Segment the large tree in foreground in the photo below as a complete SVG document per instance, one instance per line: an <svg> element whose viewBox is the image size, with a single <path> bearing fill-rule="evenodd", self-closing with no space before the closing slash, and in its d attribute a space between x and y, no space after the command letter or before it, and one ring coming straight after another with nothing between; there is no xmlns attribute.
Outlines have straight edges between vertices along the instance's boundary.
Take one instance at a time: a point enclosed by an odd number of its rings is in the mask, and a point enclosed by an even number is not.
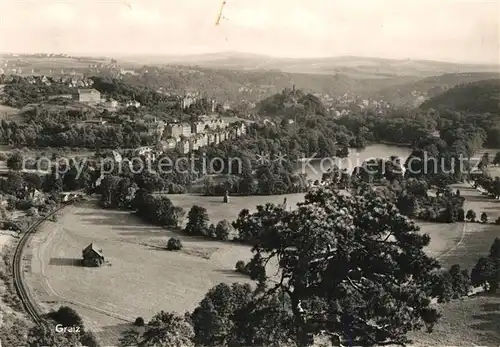
<svg viewBox="0 0 500 347"><path fill-rule="evenodd" d="M241 237L253 243L254 262L265 268L266 264L276 262L279 267L278 277L271 280L265 275L258 276L262 293L250 304L246 306L242 321L257 317L263 322L267 314L276 314L276 310L269 310L269 305L263 307L262 303L278 294L282 301L289 304L292 322L282 336L283 340L292 339L298 347L311 345L314 336L325 333L337 344L346 342L358 346L397 344L402 345L408 342L406 335L409 331L425 327L431 330L439 315L430 305L431 289L429 283L439 263L425 255L423 249L430 241L429 235L421 235L415 223L401 214L395 206L383 197L377 196L371 188L356 196L344 196L328 188L320 188L310 192L296 210L289 212L270 204L258 207L258 211L252 214L243 209L234 225Z"/></svg>

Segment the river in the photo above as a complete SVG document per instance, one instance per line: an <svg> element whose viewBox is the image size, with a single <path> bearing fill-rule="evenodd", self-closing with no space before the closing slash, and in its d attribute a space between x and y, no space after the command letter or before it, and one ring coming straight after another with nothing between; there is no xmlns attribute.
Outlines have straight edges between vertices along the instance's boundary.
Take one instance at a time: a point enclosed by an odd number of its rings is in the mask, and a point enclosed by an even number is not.
<svg viewBox="0 0 500 347"><path fill-rule="evenodd" d="M371 145L359 150L355 149L350 149L349 154L347 158L329 158L305 160L299 163L299 167L298 172L307 174L308 179L315 180L321 180L322 175L335 163L342 169L346 168L350 173L356 167L361 165L365 161L372 158L377 158L388 159L392 156L396 156L401 159L401 164L403 164L411 153L412 149L407 147L401 147L392 145L376 144L375 145Z"/></svg>

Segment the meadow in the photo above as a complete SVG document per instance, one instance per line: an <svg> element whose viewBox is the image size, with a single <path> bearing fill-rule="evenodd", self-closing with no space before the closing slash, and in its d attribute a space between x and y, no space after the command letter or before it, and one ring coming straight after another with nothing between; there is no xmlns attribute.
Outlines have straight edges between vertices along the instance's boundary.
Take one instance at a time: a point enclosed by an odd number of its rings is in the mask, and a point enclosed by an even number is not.
<svg viewBox="0 0 500 347"><path fill-rule="evenodd" d="M84 318L85 324L101 338L103 345L116 345L119 331L130 324L138 315L148 319L161 309L183 313L194 308L210 288L221 282L240 282L249 280L233 271L237 260L249 261L251 254L249 248L241 245L204 240L177 235L170 231L144 224L129 213L101 210L92 203L68 207L57 223L46 222L37 233L27 251L31 271L25 277L42 310L54 309L63 304L73 306ZM78 265L82 249L92 242L103 250L107 263L100 268L85 268ZM170 252L165 250L167 239L174 235L182 240L184 247L182 252Z"/></svg>
<svg viewBox="0 0 500 347"><path fill-rule="evenodd" d="M21 116L19 114L20 110L16 108L11 107L4 105L0 105L0 120L14 121L18 122L22 122L23 120Z"/></svg>

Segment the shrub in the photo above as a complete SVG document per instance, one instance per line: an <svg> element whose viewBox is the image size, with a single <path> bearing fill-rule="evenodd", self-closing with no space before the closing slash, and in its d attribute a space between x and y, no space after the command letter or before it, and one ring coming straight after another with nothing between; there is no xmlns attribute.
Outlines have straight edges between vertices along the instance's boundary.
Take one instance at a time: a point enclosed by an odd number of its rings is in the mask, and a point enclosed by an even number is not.
<svg viewBox="0 0 500 347"><path fill-rule="evenodd" d="M208 230L208 225L209 219L207 211L204 207L199 207L201 206L193 205L188 214L188 222L185 228L185 232L190 235L197 236L207 235L208 233L207 228Z"/></svg>
<svg viewBox="0 0 500 347"><path fill-rule="evenodd" d="M27 216L37 216L38 214L38 210L34 207L32 207L26 212Z"/></svg>
<svg viewBox="0 0 500 347"><path fill-rule="evenodd" d="M3 228L9 230L17 232L24 232L29 226L29 221L25 219L23 220L18 220L14 221L10 220L4 221L3 226Z"/></svg>
<svg viewBox="0 0 500 347"><path fill-rule="evenodd" d="M457 212L457 221L462 222L466 221L465 220L465 212L463 208L459 208Z"/></svg>
<svg viewBox="0 0 500 347"><path fill-rule="evenodd" d="M42 204L38 206L38 209L39 213L44 213L44 214L49 212L50 211L50 207L46 204Z"/></svg>
<svg viewBox="0 0 500 347"><path fill-rule="evenodd" d="M236 272L246 275L250 275L250 273L249 264L247 264L243 261L241 260L236 263L235 268Z"/></svg>
<svg viewBox="0 0 500 347"><path fill-rule="evenodd" d="M494 294L500 287L500 238L496 238L490 248L490 254L486 257L481 257L478 261L476 265L472 270L470 275L472 284L475 286L482 286L486 290Z"/></svg>
<svg viewBox="0 0 500 347"><path fill-rule="evenodd" d="M62 306L56 311L52 311L47 314L47 317L53 320L57 323L65 327L70 327L77 326L83 328L83 321L80 315L73 309L67 306Z"/></svg>
<svg viewBox="0 0 500 347"><path fill-rule="evenodd" d="M18 171L22 169L23 161L23 157L21 153L19 152L14 152L16 153L12 153L7 159L7 161L6 163L8 168L12 170L16 170Z"/></svg>
<svg viewBox="0 0 500 347"><path fill-rule="evenodd" d="M216 228L214 224L210 224L210 225L207 230L206 232L208 237L215 238L216 236Z"/></svg>
<svg viewBox="0 0 500 347"><path fill-rule="evenodd" d="M229 237L230 231L230 225L228 221L226 220L221 220L223 221L219 221L215 229L215 236L218 240L227 241Z"/></svg>
<svg viewBox="0 0 500 347"><path fill-rule="evenodd" d="M475 222L476 220L476 214L473 210L469 209L471 210L468 210L466 215L466 219L471 222Z"/></svg>
<svg viewBox="0 0 500 347"><path fill-rule="evenodd" d="M145 325L145 322L143 318L141 317L137 317L134 323L135 326L141 327Z"/></svg>
<svg viewBox="0 0 500 347"><path fill-rule="evenodd" d="M187 192L187 191L185 187L181 185L172 183L168 189L169 194L183 194Z"/></svg>
<svg viewBox="0 0 500 347"><path fill-rule="evenodd" d="M483 212L481 215L481 222L483 223L487 223L488 221L488 217L486 212Z"/></svg>
<svg viewBox="0 0 500 347"><path fill-rule="evenodd" d="M29 210L29 209L33 207L33 201L31 200L18 200L16 203L16 209L23 211Z"/></svg>
<svg viewBox="0 0 500 347"><path fill-rule="evenodd" d="M88 332L84 332L82 336L80 338L80 342L83 346L88 347L100 347L100 345L97 338L93 332L87 331Z"/></svg>
<svg viewBox="0 0 500 347"><path fill-rule="evenodd" d="M500 225L500 217L498 217L495 221L495 223L496 225Z"/></svg>
<svg viewBox="0 0 500 347"><path fill-rule="evenodd" d="M167 250L172 251L174 251L181 250L183 246L180 240L176 238L170 238L167 243Z"/></svg>

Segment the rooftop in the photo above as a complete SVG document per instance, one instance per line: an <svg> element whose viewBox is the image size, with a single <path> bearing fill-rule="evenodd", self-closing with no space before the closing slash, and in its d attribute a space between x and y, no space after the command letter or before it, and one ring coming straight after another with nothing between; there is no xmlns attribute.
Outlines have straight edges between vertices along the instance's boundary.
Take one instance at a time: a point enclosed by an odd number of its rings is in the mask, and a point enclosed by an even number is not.
<svg viewBox="0 0 500 347"><path fill-rule="evenodd" d="M98 255L104 258L104 255L102 254L102 250L96 245L93 243L92 243L88 245L82 252L84 255L88 253L89 251L93 251L94 252Z"/></svg>
<svg viewBox="0 0 500 347"><path fill-rule="evenodd" d="M100 93L100 92L95 89L78 89L78 93L81 94L85 94Z"/></svg>

